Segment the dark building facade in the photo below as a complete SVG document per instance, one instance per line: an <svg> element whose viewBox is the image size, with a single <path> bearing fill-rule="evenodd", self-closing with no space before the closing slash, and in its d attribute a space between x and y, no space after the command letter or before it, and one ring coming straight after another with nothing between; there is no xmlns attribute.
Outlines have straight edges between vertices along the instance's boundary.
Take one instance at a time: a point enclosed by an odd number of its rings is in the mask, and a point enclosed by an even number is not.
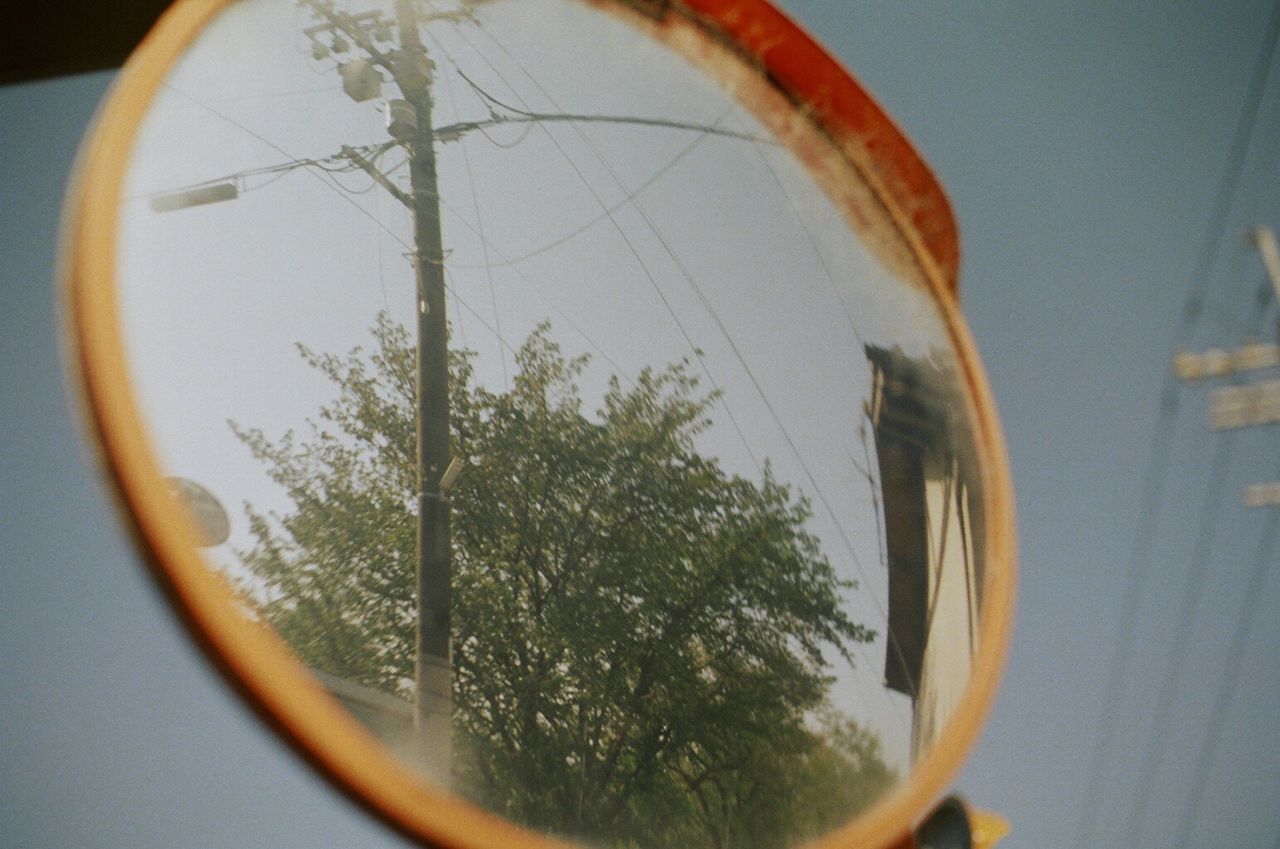
<svg viewBox="0 0 1280 849"><path fill-rule="evenodd" d="M980 478L966 403L949 357L938 353L925 358L908 356L901 350L866 346L872 381L868 412L873 426L882 492L888 575L888 615L885 663L885 685L913 699L912 753L916 759L930 748L966 688L977 643L983 579L983 523Z"/></svg>

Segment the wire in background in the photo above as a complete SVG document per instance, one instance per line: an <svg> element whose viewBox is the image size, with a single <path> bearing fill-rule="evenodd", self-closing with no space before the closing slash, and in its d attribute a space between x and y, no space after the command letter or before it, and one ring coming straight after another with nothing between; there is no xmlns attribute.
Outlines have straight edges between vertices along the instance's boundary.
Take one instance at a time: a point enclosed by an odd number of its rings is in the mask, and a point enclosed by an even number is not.
<svg viewBox="0 0 1280 849"><path fill-rule="evenodd" d="M1120 622L1114 641L1098 728L1087 762L1079 812L1076 845L1082 847L1092 846L1100 801L1106 785L1108 756L1114 747L1119 704L1133 654L1136 617L1128 614L1137 610L1148 583L1160 505L1164 497L1174 425L1178 409L1178 386L1176 376L1167 371L1160 397L1159 418L1141 494L1141 510L1120 603ZM1230 148L1220 186L1183 304L1182 315L1169 350L1175 352L1189 343L1203 310L1204 294L1225 235L1270 72L1280 26L1280 1L1273 5Z"/></svg>

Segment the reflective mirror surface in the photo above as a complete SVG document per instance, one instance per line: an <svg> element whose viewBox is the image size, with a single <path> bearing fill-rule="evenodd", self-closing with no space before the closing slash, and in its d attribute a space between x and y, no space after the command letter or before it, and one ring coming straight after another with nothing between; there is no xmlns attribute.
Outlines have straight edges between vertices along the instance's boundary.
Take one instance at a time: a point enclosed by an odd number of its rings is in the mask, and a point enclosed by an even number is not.
<svg viewBox="0 0 1280 849"><path fill-rule="evenodd" d="M234 584L246 618L271 626L337 701L412 769L485 809L540 832L616 847L788 847L841 826L905 781L938 740L970 683L987 580L986 504L971 394L953 332L912 248L866 182L762 75L693 28L663 26L631 7L558 0L403 3L246 0L219 14L157 89L131 153L117 236L118 318L138 413L176 496L229 526L205 533L204 563Z"/></svg>

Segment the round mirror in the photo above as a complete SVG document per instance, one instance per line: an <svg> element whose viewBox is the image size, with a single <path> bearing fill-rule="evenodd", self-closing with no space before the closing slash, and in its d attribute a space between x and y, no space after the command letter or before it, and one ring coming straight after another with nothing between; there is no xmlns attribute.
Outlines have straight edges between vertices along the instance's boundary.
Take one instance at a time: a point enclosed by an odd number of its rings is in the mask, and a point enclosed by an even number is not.
<svg viewBox="0 0 1280 849"><path fill-rule="evenodd" d="M410 835L447 847L546 846L565 840L603 847L879 846L905 833L954 772L992 697L1012 608L1011 510L1002 449L983 377L954 304L955 236L942 193L898 132L847 76L765 2L622 0L246 0L177 5L127 68L86 151L66 245L79 364L96 432L144 549L203 645L263 714L335 782Z"/></svg>

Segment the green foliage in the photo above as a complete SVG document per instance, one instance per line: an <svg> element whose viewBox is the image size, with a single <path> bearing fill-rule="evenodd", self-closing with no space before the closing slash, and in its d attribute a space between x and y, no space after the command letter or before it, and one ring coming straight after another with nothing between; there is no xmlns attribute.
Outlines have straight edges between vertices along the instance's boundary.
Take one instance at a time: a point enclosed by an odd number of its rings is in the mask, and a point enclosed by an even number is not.
<svg viewBox="0 0 1280 849"><path fill-rule="evenodd" d="M492 810L533 827L625 846L763 847L784 845L834 826L871 801L893 781L874 738L828 708L829 660L874 635L841 611L841 595L853 586L839 579L806 526L810 506L765 471L759 483L729 473L694 449L715 396L701 393L684 363L642 373L632 387L611 381L599 410L587 415L576 383L587 360L564 358L544 325L521 346L511 390L497 393L474 384L469 354L451 354L452 451L467 462L452 494L455 780L464 793ZM338 400L323 409L305 441L289 434L275 444L256 431L236 431L287 492L297 509L279 517L249 511L257 545L242 556L259 581L263 612L306 662L323 671L406 696L412 684L415 532L414 353L406 331L382 316L373 329L377 350L341 357L302 350L303 357L338 386Z"/></svg>

